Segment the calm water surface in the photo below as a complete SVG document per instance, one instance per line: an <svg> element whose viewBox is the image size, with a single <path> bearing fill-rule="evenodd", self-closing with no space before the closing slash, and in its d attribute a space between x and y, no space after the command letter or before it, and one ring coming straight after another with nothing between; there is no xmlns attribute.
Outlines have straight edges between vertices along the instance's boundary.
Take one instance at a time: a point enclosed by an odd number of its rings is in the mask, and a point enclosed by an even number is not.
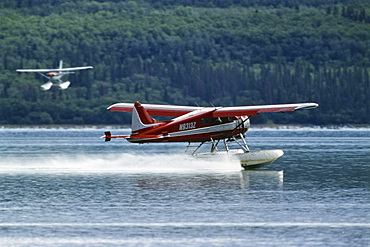
<svg viewBox="0 0 370 247"><path fill-rule="evenodd" d="M243 171L238 164L225 159L215 162L194 159L184 154L186 144L131 144L123 140L116 140L106 143L100 138L104 129L11 129L1 128L0 136L0 246L370 246L370 129L326 129L314 128L292 129L251 129L246 136L251 150L283 148L285 155L274 163L259 170ZM112 130L117 134L127 134L128 130Z"/></svg>

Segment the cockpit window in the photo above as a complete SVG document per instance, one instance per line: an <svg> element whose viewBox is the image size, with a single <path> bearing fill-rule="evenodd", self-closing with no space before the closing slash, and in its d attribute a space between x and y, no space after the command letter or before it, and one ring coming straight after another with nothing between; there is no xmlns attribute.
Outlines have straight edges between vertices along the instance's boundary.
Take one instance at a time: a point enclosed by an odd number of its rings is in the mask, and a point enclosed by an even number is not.
<svg viewBox="0 0 370 247"><path fill-rule="evenodd" d="M236 117L219 117L215 118L210 118L210 121L211 125L216 125L226 123L232 122L232 121L236 120Z"/></svg>
<svg viewBox="0 0 370 247"><path fill-rule="evenodd" d="M209 118L201 118L201 124L208 124L209 122Z"/></svg>

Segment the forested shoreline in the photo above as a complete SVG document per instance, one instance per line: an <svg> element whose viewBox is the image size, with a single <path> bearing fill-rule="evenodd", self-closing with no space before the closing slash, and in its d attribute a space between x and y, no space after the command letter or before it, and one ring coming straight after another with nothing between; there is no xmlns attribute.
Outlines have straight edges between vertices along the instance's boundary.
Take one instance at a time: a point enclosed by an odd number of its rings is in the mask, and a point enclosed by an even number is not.
<svg viewBox="0 0 370 247"><path fill-rule="evenodd" d="M17 1L5 0L0 3L0 124L129 124L131 114L107 112L105 107L118 102L135 102L185 105L218 106L252 105L302 102L317 102L321 106L314 110L281 114L263 114L254 119L256 123L299 124L370 124L370 2L363 0L352 1L344 0L321 1L315 0L213 0L205 1L187 0L93 1L43 0ZM17 74L16 69L58 67L59 60L63 60L65 66L95 66L92 71L81 71L67 78L72 83L69 89L62 91L56 88L45 92L40 90L40 85L46 82L39 74Z"/></svg>

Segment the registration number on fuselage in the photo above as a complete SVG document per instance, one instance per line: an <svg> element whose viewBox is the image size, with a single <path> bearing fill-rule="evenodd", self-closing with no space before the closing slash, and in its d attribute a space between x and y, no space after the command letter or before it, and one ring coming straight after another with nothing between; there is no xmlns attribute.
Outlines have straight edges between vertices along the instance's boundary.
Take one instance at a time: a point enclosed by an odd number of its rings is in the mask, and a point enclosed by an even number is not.
<svg viewBox="0 0 370 247"><path fill-rule="evenodd" d="M196 122L187 122L189 123L184 123L179 125L179 130L185 130L192 129L196 128Z"/></svg>

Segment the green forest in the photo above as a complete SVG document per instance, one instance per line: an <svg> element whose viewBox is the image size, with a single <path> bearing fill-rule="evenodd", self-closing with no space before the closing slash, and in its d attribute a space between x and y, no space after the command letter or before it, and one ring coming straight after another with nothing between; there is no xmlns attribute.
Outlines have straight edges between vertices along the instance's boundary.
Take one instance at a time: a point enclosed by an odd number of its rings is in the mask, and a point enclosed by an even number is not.
<svg viewBox="0 0 370 247"><path fill-rule="evenodd" d="M131 117L128 113L106 112L109 105L119 102L133 102L183 105L218 106L233 106L309 102L320 103L319 109L281 114L262 114L252 119L252 123L286 124L341 125L370 124L370 2L366 0L140 0L132 1L116 0L1 0L0 5L0 125L58 124L129 124ZM71 85L66 91L55 87L48 91L42 91L40 86L48 81L37 73L17 73L16 69L34 69L57 68L61 59L66 67L93 66L93 70L79 71L62 79L71 81Z"/></svg>

